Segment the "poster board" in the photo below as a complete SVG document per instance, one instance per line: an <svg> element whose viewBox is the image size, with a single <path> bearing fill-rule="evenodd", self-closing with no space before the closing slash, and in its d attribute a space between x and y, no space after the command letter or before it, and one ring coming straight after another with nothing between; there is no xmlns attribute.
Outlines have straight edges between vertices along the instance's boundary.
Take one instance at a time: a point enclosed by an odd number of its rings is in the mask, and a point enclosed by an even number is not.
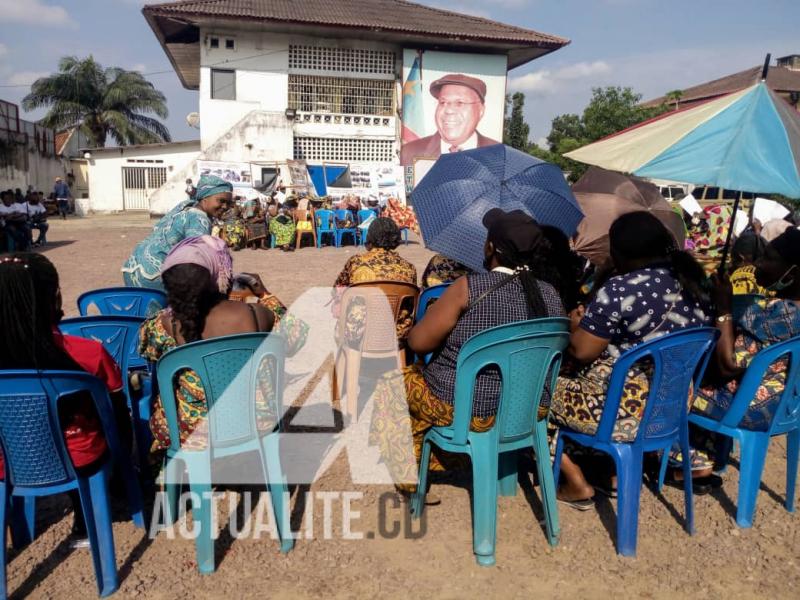
<svg viewBox="0 0 800 600"><path fill-rule="evenodd" d="M218 177L230 183L234 187L252 187L253 180L250 163L242 162L208 161L197 161L198 176L211 175Z"/></svg>
<svg viewBox="0 0 800 600"><path fill-rule="evenodd" d="M502 140L507 68L507 58L503 56L403 49L403 87L401 164L405 166L413 165L415 157L438 158L443 151L450 152L497 144Z"/></svg>

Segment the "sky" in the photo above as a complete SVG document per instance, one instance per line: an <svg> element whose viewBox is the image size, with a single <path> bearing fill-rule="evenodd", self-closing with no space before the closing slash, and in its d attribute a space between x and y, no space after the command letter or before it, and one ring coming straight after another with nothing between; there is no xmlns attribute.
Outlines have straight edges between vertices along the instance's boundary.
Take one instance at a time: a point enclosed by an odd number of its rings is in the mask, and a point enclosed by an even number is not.
<svg viewBox="0 0 800 600"><path fill-rule="evenodd" d="M554 116L570 112L580 114L591 96L592 87L611 85L629 86L649 100L675 88L684 88L761 64L767 52L777 57L800 52L800 0L421 0L423 4L480 16L568 38L572 44L509 72L508 92L520 91L526 94L526 119L531 127L531 139L541 143ZM65 55L92 56L102 64L141 71L167 97L169 116L166 122L174 140L198 139L200 133L186 124L186 114L197 110L198 93L183 89L167 58L140 12L145 0L0 0L0 99L19 103L33 81L56 70L59 58ZM41 111L24 117L32 119L43 116Z"/></svg>

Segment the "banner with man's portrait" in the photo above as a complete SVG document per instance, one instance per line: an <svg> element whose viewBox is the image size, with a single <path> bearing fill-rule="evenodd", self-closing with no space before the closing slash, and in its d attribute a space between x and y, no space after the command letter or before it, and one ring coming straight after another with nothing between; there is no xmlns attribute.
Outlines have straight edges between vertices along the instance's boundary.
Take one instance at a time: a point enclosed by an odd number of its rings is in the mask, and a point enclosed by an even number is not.
<svg viewBox="0 0 800 600"><path fill-rule="evenodd" d="M496 144L502 140L507 66L507 58L503 56L470 54L404 49L403 63L402 133L401 162L402 166L413 166L415 159L437 159L442 153L453 152Z"/></svg>

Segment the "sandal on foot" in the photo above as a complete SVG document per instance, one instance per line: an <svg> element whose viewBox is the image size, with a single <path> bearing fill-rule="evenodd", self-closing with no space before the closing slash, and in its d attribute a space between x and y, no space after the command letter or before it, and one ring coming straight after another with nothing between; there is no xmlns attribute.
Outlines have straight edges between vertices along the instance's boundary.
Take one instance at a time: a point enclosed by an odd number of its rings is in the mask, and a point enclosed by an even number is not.
<svg viewBox="0 0 800 600"><path fill-rule="evenodd" d="M557 497L557 502L561 503L574 509L582 512L590 510L594 507L594 498L575 500L568 500L562 499Z"/></svg>

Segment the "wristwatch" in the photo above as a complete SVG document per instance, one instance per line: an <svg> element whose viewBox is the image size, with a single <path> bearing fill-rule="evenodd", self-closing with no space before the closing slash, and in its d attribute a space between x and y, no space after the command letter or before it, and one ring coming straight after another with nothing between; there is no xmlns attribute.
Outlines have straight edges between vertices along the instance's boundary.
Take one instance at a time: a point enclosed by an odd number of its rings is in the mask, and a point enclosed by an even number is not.
<svg viewBox="0 0 800 600"><path fill-rule="evenodd" d="M733 320L733 316L730 314L723 314L725 315L721 315L716 318L717 323L724 323Z"/></svg>

